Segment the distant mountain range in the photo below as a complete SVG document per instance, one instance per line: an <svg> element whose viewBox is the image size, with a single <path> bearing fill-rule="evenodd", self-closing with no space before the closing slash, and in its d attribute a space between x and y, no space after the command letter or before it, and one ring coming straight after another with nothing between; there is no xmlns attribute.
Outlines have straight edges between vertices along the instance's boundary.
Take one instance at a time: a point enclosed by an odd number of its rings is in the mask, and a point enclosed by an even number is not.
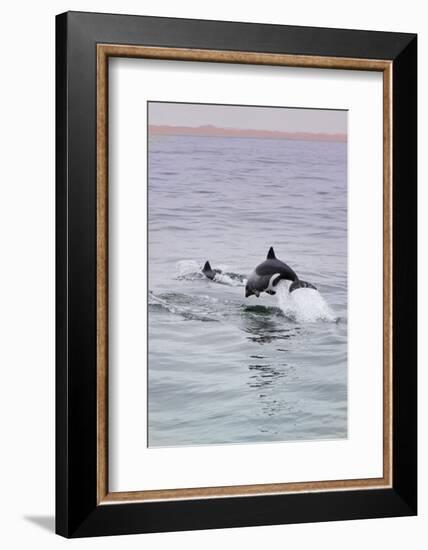
<svg viewBox="0 0 428 550"><path fill-rule="evenodd" d="M151 136L160 135L180 135L210 137L241 137L271 139L299 140L310 141L347 142L347 134L341 133L321 133L299 132L290 132L270 130L245 129L231 128L223 128L212 125L205 125L196 127L165 125L149 125L149 133Z"/></svg>

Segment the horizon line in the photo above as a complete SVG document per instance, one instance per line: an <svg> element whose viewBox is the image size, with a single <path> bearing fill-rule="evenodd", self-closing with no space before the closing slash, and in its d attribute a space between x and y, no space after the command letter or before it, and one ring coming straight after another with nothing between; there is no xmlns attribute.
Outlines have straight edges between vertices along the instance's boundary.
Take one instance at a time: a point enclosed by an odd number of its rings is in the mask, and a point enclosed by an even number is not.
<svg viewBox="0 0 428 550"><path fill-rule="evenodd" d="M205 137L245 137L275 139L282 139L312 141L347 142L347 133L308 132L291 132L276 130L244 129L218 127L212 124L195 126L157 125L148 124L148 130L150 135L183 135Z"/></svg>

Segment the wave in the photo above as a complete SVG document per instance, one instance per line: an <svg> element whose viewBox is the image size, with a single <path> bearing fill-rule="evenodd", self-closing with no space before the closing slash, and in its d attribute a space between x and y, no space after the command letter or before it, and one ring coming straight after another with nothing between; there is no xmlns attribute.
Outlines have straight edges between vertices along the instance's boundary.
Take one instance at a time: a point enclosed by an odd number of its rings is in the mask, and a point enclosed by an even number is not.
<svg viewBox="0 0 428 550"><path fill-rule="evenodd" d="M255 317L275 317L273 316L285 317L284 311L280 307L260 305L253 305L249 306L245 306L243 310L245 314L248 314Z"/></svg>
<svg viewBox="0 0 428 550"><path fill-rule="evenodd" d="M202 297L202 304L198 304L197 301L193 300L188 295L173 293L167 293L159 295L155 295L153 291L149 291L149 307L157 308L182 317L187 320L195 320L205 322L218 322L219 320L214 315L212 311L207 310L206 301L212 302L216 300L207 297Z"/></svg>

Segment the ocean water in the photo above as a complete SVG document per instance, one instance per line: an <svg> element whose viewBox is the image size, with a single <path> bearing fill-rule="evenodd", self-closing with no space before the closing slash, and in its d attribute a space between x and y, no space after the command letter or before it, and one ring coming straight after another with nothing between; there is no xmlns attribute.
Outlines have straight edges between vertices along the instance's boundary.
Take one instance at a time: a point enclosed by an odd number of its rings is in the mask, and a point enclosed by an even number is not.
<svg viewBox="0 0 428 550"><path fill-rule="evenodd" d="M149 306L148 446L176 446L330 439L347 438L347 168L346 143L263 139L175 136L155 136L149 142ZM313 283L318 289L299 289L290 294L287 282L281 282L276 295L245 298L245 278L265 257L270 246L274 247L277 257L292 267L303 280ZM211 281L202 274L201 269L206 260L224 272Z"/></svg>

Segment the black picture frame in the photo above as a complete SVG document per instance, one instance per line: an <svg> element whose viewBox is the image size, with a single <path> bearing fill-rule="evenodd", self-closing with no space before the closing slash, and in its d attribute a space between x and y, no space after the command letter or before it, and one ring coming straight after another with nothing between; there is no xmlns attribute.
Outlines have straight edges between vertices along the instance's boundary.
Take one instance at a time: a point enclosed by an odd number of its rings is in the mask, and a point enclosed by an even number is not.
<svg viewBox="0 0 428 550"><path fill-rule="evenodd" d="M417 36L412 34L272 25L73 12L56 16L56 362L56 533L66 537L76 537L186 530L416 515L417 509L417 149ZM96 116L96 47L98 43L318 56L392 61L392 117L392 208L393 222L392 245L393 301L392 318L393 479L391 488L330 491L221 498L97 504L97 407L96 222L97 121Z"/></svg>

